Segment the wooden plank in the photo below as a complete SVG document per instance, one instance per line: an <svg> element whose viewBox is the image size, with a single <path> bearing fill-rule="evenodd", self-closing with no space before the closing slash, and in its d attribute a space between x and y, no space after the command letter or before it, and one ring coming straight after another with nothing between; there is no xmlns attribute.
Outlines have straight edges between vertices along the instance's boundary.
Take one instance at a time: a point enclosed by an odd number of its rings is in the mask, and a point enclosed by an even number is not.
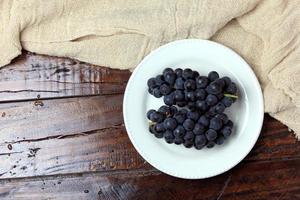
<svg viewBox="0 0 300 200"><path fill-rule="evenodd" d="M23 102L0 104L0 143L11 142L23 140L39 140L54 137L59 137L71 134L75 134L100 129L112 127L123 123L122 110L122 95L107 95L105 96L99 96L80 98L73 98L50 100L44 100Z"/></svg>
<svg viewBox="0 0 300 200"><path fill-rule="evenodd" d="M66 200L71 199L99 199L103 200L110 199L120 199L124 200L129 199L162 199L166 200L171 199L225 199L233 200L237 199L250 200L279 199L284 200L299 199L300 195L300 173L299 169L300 163L300 159L295 160L249 163L245 163L227 173L213 178L193 181L178 179L152 170L142 171L136 170L89 174L73 176L40 177L27 179L4 181L0 181L0 197L3 199L62 199Z"/></svg>
<svg viewBox="0 0 300 200"><path fill-rule="evenodd" d="M53 134L45 129L40 133L38 128L30 128L31 131L39 133L39 135L30 132L17 136L12 132L13 137L8 134L0 134L2 143L0 145L0 164L0 169L1 179L6 178L36 176L75 173L79 173L95 171L112 171L122 169L146 169L151 168L138 154L129 141L125 128L121 126L110 128L112 124L102 124L103 129L90 132L70 134L66 137L60 134ZM281 160L293 158L300 158L300 146L292 134L288 132L286 127L273 119L266 117L262 135L257 144L248 157L246 157L245 162L250 162L274 160ZM51 120L47 126L55 127L57 122ZM101 125L100 121L96 120L94 127ZM71 133L76 129L65 127ZM121 116L118 123L121 123ZM27 137L23 140L22 136Z"/></svg>
<svg viewBox="0 0 300 200"><path fill-rule="evenodd" d="M0 69L0 101L11 101L29 99L35 99L38 95L42 98L50 98L61 97L80 96L106 94L118 94L123 93L130 74L129 70L122 70L110 69L105 67L101 67L81 62L67 58L61 58L42 55L38 55L27 52L24 52L21 56L16 59L10 64Z"/></svg>
<svg viewBox="0 0 300 200"><path fill-rule="evenodd" d="M109 128L84 134L74 135L65 138L59 137L46 140L34 141L27 141L5 144L0 145L1 152L0 157L0 178L22 177L35 176L58 174L100 171L106 171L124 169L151 168L137 153L128 139L124 126L119 126L121 127Z"/></svg>
<svg viewBox="0 0 300 200"><path fill-rule="evenodd" d="M300 142L295 137L294 133L289 131L287 127L267 114L265 114L263 127L259 138L253 150L249 154L245 159L251 161L260 160L281 159L295 157L300 157Z"/></svg>

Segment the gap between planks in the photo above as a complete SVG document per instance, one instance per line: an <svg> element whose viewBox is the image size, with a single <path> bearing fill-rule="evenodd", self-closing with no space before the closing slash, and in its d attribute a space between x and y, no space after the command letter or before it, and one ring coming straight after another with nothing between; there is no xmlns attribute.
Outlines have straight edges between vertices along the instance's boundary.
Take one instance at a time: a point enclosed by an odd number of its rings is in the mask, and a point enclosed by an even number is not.
<svg viewBox="0 0 300 200"><path fill-rule="evenodd" d="M0 156L1 163L4 163L0 167L0 173L7 172L0 178L6 178L34 176L75 173L82 173L94 171L126 170L146 168L151 168L140 156L133 147L126 133L124 126L116 126L110 128L89 132L83 134L75 137L72 136L64 138L52 138L48 140L28 141L0 145L1 152L8 154ZM276 140L269 137L265 137L257 143L253 150L245 159L242 163L265 163L277 161L286 161L299 159L300 147L294 142L295 138L282 126L282 130L274 132L273 136ZM282 138L282 132L286 131L285 138ZM22 152L20 153L8 155L11 152ZM268 135L269 131L265 131L262 135ZM271 121L267 122L266 126L270 126ZM32 150L39 149L35 152ZM280 137L276 137L278 133ZM10 149L7 145L11 145ZM22 169L25 165L26 169ZM281 148L283 146L286 148Z"/></svg>
<svg viewBox="0 0 300 200"><path fill-rule="evenodd" d="M128 80L131 74L128 70L120 70L103 67L77 61L73 59L42 55L38 55L27 52L23 52L23 54L16 59L10 64L0 69L0 102L19 101L31 99L35 99L39 94L41 99L61 97L84 96L108 94L119 94L124 92Z"/></svg>
<svg viewBox="0 0 300 200"><path fill-rule="evenodd" d="M72 98L49 100L43 100L23 102L14 103L0 104L0 143L24 140L35 140L41 138L46 138L56 136L62 136L76 134L110 127L123 124L122 107L123 95L105 95L103 96L99 96L80 98Z"/></svg>

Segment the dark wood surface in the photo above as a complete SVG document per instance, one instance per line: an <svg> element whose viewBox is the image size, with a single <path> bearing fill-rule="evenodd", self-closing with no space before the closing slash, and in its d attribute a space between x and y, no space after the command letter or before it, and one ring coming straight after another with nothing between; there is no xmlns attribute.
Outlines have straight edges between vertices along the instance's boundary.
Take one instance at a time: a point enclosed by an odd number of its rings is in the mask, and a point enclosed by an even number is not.
<svg viewBox="0 0 300 200"><path fill-rule="evenodd" d="M224 174L206 180L185 180L172 177L159 172L142 159L129 141L123 122L122 113L122 103L125 86L130 75L129 71L114 70L92 65L69 59L38 55L25 52L9 65L0 70L0 199L300 199L300 144L284 125L266 115L260 138L252 151L240 164Z"/></svg>

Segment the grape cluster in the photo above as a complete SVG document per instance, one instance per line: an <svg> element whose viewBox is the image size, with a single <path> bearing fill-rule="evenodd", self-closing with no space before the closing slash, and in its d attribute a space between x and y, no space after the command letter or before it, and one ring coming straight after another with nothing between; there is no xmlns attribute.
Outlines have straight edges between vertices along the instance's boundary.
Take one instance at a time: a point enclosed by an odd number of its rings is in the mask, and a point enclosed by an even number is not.
<svg viewBox="0 0 300 200"><path fill-rule="evenodd" d="M220 145L232 134L233 123L224 112L226 108L231 106L237 98L237 94L238 90L236 84L228 77L224 77L220 78L218 72L212 71L206 76L200 76L199 73L188 68L184 69L178 68L174 70L170 68L165 68L163 73L147 80L148 92L157 98L163 97L164 105L157 110L152 109L147 112L147 117L150 121L148 130L158 138L164 138L167 143L183 144L187 148L195 147L197 149L202 149L203 147L212 148L216 144Z"/></svg>

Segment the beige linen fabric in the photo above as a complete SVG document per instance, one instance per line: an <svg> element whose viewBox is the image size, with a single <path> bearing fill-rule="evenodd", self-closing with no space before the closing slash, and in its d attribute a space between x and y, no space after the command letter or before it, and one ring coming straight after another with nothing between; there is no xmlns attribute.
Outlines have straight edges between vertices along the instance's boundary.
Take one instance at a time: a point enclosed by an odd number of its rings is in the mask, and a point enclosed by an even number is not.
<svg viewBox="0 0 300 200"><path fill-rule="evenodd" d="M123 69L134 68L144 56L154 49L161 45L178 39L193 38L211 39L226 45L230 47L242 55L253 68L260 81L264 93L265 103L265 111L291 128L300 136L300 14L300 0L142 0L5 0L0 0L0 66L6 65L15 57L20 54L22 48L36 53L75 58L89 63Z"/></svg>

